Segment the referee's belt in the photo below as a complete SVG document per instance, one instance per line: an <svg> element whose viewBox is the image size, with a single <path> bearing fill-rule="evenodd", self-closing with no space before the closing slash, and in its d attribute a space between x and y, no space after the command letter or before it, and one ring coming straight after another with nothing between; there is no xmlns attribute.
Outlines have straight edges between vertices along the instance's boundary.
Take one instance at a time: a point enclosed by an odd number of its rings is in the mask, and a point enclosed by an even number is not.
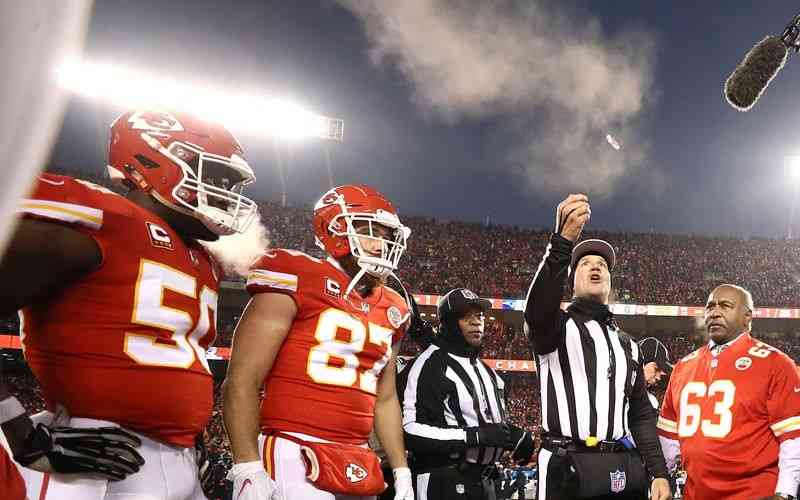
<svg viewBox="0 0 800 500"><path fill-rule="evenodd" d="M557 436L549 436L545 435L542 439L542 446L551 451L555 451L560 448L566 451L579 452L598 452L607 453L627 451L627 448L621 443L614 441L605 441L605 440L589 442L582 441L567 437Z"/></svg>
<svg viewBox="0 0 800 500"><path fill-rule="evenodd" d="M496 471L496 466L493 464L479 464L464 461L451 466L463 474L473 475L477 476L479 475L484 478L490 478Z"/></svg>

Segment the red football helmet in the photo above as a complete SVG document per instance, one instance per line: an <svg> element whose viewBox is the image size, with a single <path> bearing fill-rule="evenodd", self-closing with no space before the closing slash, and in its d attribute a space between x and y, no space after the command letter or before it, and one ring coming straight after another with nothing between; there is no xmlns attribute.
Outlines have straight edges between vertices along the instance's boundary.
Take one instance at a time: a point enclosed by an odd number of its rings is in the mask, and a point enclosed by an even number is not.
<svg viewBox="0 0 800 500"><path fill-rule="evenodd" d="M411 230L402 224L392 203L373 188L362 185L345 185L333 189L324 194L314 207L313 225L316 243L337 260L349 254L354 256L362 271L379 278L383 279L396 270L400 258L407 247L406 242ZM364 251L361 243L362 239L378 240L381 244L381 257L371 255ZM391 229L391 236L387 238L382 237L373 230L373 224L378 224ZM354 222L362 222L369 228L368 233L357 233Z"/></svg>
<svg viewBox="0 0 800 500"><path fill-rule="evenodd" d="M257 212L256 203L241 194L244 186L255 182L254 172L244 158L242 148L234 136L223 126L200 120L187 114L158 111L134 111L122 114L111 126L108 169L112 180L125 182L129 187L143 190L168 207L198 219L213 233L223 235L244 231Z"/></svg>

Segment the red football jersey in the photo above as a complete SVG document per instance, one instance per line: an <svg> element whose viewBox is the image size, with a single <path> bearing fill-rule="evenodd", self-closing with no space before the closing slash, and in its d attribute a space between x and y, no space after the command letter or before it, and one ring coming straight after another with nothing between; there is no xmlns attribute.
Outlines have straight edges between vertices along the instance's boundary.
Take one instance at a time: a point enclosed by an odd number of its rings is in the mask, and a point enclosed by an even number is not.
<svg viewBox="0 0 800 500"><path fill-rule="evenodd" d="M218 283L216 266L204 248L195 242L187 246L163 218L102 187L74 178L46 174L42 176L32 196L23 202L21 210L28 217L64 224L93 237L101 250L103 261L99 268L47 302L41 302L23 310L21 332L26 359L41 384L45 400L51 409L60 403L71 416L107 420L160 441L183 447L194 446L194 437L206 426L212 412L213 384L205 353L215 335Z"/></svg>
<svg viewBox="0 0 800 500"><path fill-rule="evenodd" d="M26 500L26 490L24 481L10 455L4 446L0 445L0 491L4 500Z"/></svg>
<svg viewBox="0 0 800 500"><path fill-rule="evenodd" d="M754 339L746 332L715 358L707 345L683 358L674 368L663 403L657 429L662 436L679 441L683 466L687 473L685 498L698 500L713 499L748 500L773 495L777 481L779 445L784 440L800 437L800 381L792 360L782 352Z"/></svg>
<svg viewBox="0 0 800 500"><path fill-rule="evenodd" d="M407 305L401 296L387 287L379 286L364 300L354 291L347 297L343 296L351 278L332 260L323 261L295 251L276 250L268 253L257 261L248 277L247 289L251 294L266 293L279 293L291 296L297 304L297 313L292 326L265 381L265 397L261 406L261 426L263 431L275 430L304 433L335 442L358 444L366 443L372 428L378 378L391 356L392 346L401 339L408 313Z"/></svg>

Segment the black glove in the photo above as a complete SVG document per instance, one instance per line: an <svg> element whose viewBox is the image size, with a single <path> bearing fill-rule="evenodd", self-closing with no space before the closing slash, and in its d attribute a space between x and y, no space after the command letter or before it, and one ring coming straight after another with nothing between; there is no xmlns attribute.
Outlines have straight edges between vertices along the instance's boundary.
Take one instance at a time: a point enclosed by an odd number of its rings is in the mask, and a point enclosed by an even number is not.
<svg viewBox="0 0 800 500"><path fill-rule="evenodd" d="M479 427L472 427L466 428L466 443L468 448L485 447L494 447L508 449L512 447L509 427L505 424L486 424Z"/></svg>
<svg viewBox="0 0 800 500"><path fill-rule="evenodd" d="M21 450L14 454L14 459L22 465L41 472L72 473L92 473L101 475L111 480L121 480L138 471L145 461L135 448L142 445L138 437L122 429L114 427L89 428L49 427L40 423L27 437Z"/></svg>
<svg viewBox="0 0 800 500"><path fill-rule="evenodd" d="M411 315L410 322L406 333L410 336L410 338L421 346L427 348L433 340L435 333L434 329L429 322L421 318L418 306L412 294L408 294L410 299Z"/></svg>
<svg viewBox="0 0 800 500"><path fill-rule="evenodd" d="M210 463L204 439L203 433L201 432L195 437L195 450L196 462L198 466L198 475L203 491L207 493L212 490L214 477L213 470Z"/></svg>
<svg viewBox="0 0 800 500"><path fill-rule="evenodd" d="M512 458L516 463L528 463L533 455L534 449L534 442L531 433L523 429L513 425L509 425L511 440L514 444L513 448L509 448L513 451Z"/></svg>

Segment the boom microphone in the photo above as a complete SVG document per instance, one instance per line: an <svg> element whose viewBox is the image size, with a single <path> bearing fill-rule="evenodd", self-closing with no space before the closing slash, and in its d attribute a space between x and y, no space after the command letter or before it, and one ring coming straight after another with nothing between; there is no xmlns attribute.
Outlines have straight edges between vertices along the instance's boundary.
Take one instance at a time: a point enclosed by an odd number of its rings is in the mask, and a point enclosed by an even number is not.
<svg viewBox="0 0 800 500"><path fill-rule="evenodd" d="M727 101L736 109L740 111L746 111L750 110L788 60L789 48L796 52L800 51L800 14L786 28L781 37L767 36L752 48L726 81L724 87L724 91Z"/></svg>

